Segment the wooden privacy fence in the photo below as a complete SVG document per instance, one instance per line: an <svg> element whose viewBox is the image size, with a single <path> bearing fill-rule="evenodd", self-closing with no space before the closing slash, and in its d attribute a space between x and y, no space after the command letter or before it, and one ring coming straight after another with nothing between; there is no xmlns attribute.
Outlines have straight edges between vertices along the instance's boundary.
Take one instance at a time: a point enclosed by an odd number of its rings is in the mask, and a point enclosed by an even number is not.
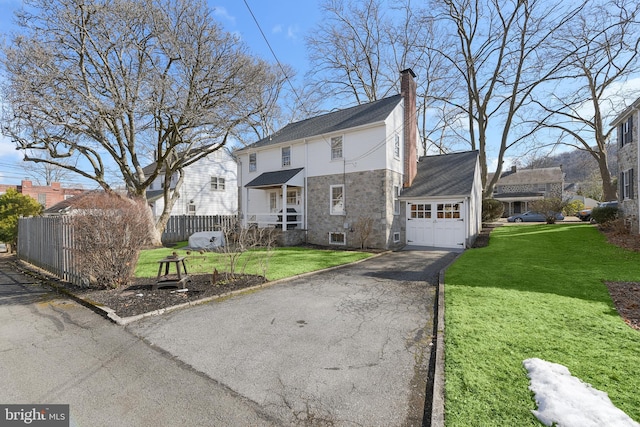
<svg viewBox="0 0 640 427"><path fill-rule="evenodd" d="M59 216L57 217L40 217L20 218L18 222L18 236L17 257L50 273L65 281L78 285L83 284L76 268L73 259L73 230L69 216Z"/></svg>
<svg viewBox="0 0 640 427"><path fill-rule="evenodd" d="M188 240L189 236L196 232L207 231L218 231L222 229L228 229L235 226L237 219L237 215L202 215L198 216L192 215L183 215L170 217L164 232L161 238L163 243L173 243Z"/></svg>
<svg viewBox="0 0 640 427"><path fill-rule="evenodd" d="M83 285L79 270L77 269L73 254L74 245L73 230L70 216L58 216L54 217L38 217L20 218L18 224L18 234L17 257L50 273L65 281L81 286ZM171 217L162 238L163 243L173 243L185 240L193 233L201 231L214 231L235 226L237 219L236 215L224 216L213 216L177 216Z"/></svg>

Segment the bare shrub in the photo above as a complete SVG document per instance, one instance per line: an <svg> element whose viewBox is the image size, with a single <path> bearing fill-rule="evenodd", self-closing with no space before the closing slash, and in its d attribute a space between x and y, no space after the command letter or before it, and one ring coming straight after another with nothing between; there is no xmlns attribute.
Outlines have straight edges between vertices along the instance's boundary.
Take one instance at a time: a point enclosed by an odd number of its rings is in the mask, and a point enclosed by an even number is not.
<svg viewBox="0 0 640 427"><path fill-rule="evenodd" d="M530 207L532 211L537 212L544 215L547 224L554 224L556 221L556 215L562 212L564 208L568 203L559 198L545 198L540 200L536 200L530 203Z"/></svg>
<svg viewBox="0 0 640 427"><path fill-rule="evenodd" d="M353 225L356 240L359 244L360 249L364 249L368 247L369 240L374 229L375 220L368 216L364 216L357 219Z"/></svg>
<svg viewBox="0 0 640 427"><path fill-rule="evenodd" d="M278 231L273 228L247 227L242 227L239 223L232 226L223 228L223 232L225 237L225 245L218 250L225 255L227 263L227 270L230 278L235 279L239 273L241 275L246 273L247 268L252 261L256 263L265 278L268 268L269 260L273 254L273 250L276 245Z"/></svg>
<svg viewBox="0 0 640 427"><path fill-rule="evenodd" d="M150 242L152 225L149 221L148 208L142 200L135 200L112 193L97 192L83 197L74 203L71 220L73 231L73 252L76 266L87 285L113 289L126 284L133 273L138 259L140 249Z"/></svg>

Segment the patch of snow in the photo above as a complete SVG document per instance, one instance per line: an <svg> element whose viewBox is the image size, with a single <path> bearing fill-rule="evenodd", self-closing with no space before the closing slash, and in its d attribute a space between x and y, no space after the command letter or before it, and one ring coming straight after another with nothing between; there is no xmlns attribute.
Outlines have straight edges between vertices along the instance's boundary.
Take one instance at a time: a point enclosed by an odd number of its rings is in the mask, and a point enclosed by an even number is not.
<svg viewBox="0 0 640 427"><path fill-rule="evenodd" d="M579 378L572 376L570 372L565 366L549 362L536 358L524 360L523 364L528 373L530 380L529 389L535 393L535 400L539 408L531 412L544 424L551 427L555 422L558 427L598 427L602 426L617 427L640 427L640 424L633 420L621 410L614 406L606 393L594 388L589 384L582 382Z"/></svg>

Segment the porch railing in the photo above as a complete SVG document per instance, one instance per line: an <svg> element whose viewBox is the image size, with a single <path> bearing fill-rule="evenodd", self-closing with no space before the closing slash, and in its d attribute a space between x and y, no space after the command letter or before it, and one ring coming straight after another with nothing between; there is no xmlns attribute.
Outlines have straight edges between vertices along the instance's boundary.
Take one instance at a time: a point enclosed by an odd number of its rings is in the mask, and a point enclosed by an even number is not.
<svg viewBox="0 0 640 427"><path fill-rule="evenodd" d="M255 225L261 228L266 227L280 228L289 230L292 229L302 229L304 222L304 213L299 211L290 211L285 214L282 212L275 213L271 212L267 213L259 212L247 213L247 224L250 226Z"/></svg>

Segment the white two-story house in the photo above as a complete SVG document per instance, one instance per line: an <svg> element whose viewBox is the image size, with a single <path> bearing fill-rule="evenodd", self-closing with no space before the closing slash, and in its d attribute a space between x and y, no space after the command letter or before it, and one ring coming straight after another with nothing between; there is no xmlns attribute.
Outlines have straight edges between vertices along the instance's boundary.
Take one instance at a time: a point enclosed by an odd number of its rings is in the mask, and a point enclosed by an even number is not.
<svg viewBox="0 0 640 427"><path fill-rule="evenodd" d="M237 163L229 150L223 147L204 158L184 168L184 180L179 192L180 196L174 205L171 212L171 216L190 215L236 215L238 210L238 190ZM152 183L147 192L147 199L155 217L159 217L164 208L163 191L164 175L159 175L157 179ZM171 180L171 188L174 189L177 181L177 176L173 176Z"/></svg>
<svg viewBox="0 0 640 427"><path fill-rule="evenodd" d="M305 242L322 245L359 246L363 232L368 233L367 246L377 248L395 248L409 243L438 247L443 240L436 240L426 233L414 233L414 240L407 239L407 226L425 219L427 201L414 191L409 199L403 199L403 192L411 188L418 173L418 145L414 72L408 69L401 72L401 94L290 124L266 138L235 152L239 163L240 215L243 225L274 226L283 229L286 244ZM460 175L472 176L470 187L461 194L451 194L449 199L441 194L423 195L437 198L428 202L429 219L440 230L451 228L443 226L445 222L457 224L455 243L449 243L451 247L465 247L474 239L480 225L480 186L476 152L465 166L469 170L450 170L446 172L452 182L458 181ZM426 171L420 174L422 181L433 179ZM448 162L447 156L439 156L441 164ZM418 206L422 216L417 217Z"/></svg>

